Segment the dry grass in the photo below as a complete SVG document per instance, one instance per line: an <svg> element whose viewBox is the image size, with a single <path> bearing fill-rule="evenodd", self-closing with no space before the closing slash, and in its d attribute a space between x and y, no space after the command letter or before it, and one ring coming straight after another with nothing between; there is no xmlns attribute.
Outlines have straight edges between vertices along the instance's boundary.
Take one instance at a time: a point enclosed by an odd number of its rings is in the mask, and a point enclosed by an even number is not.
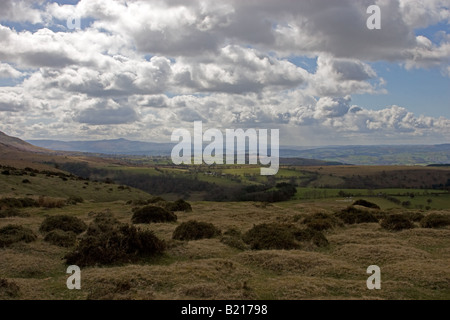
<svg viewBox="0 0 450 320"><path fill-rule="evenodd" d="M345 208L347 204L286 202L260 208L251 203L192 203L192 213L179 212L177 223L158 223L142 225L142 229L152 231L167 243L167 249L163 256L145 259L137 263L120 265L106 268L94 267L82 268L82 290L70 290L66 288L66 266L62 257L71 249L51 245L44 241L44 235L38 233L39 227L47 215L69 214L78 217L88 224L101 212L109 212L121 222L130 224L132 215L131 207L122 202L94 204L87 202L75 206L49 209L27 208L28 217L13 217L0 220L0 227L10 224L18 224L31 229L39 236L33 243L17 243L8 248L0 249L0 277L17 285L19 294L16 299L234 299L450 299L450 227L438 229L424 229L417 225L415 229L392 232L383 230L377 222L338 227L325 231L330 246L312 251L298 250L239 250L222 243L220 237L191 241L171 240L172 234L178 225L189 220L212 223L223 231L233 228L242 235L258 223L285 223L301 227L304 218L318 212L330 214ZM371 291L366 288L367 267L373 264L380 265L382 274L382 290Z"/></svg>

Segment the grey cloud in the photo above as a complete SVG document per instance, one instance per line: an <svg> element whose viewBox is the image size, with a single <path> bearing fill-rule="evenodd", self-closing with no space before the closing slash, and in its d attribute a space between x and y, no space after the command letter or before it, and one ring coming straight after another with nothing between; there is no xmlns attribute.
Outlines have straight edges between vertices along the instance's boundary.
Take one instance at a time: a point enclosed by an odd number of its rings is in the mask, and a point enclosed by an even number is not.
<svg viewBox="0 0 450 320"><path fill-rule="evenodd" d="M335 98L323 97L318 100L316 107L315 118L319 118L340 117L344 116L349 110L349 105L350 99L349 97L343 98Z"/></svg>
<svg viewBox="0 0 450 320"><path fill-rule="evenodd" d="M0 21L23 22L39 23L43 21L45 14L43 11L35 8L34 7L43 3L43 0L4 0L0 2Z"/></svg>
<svg viewBox="0 0 450 320"><path fill-rule="evenodd" d="M22 76L22 72L19 71L14 68L10 65L5 63L0 63L0 78L18 78Z"/></svg>
<svg viewBox="0 0 450 320"><path fill-rule="evenodd" d="M114 125L130 123L134 122L138 120L138 116L136 112L132 107L128 106L119 106L114 103L108 102L99 102L95 106L89 107L78 112L76 114L73 119L78 122L93 125Z"/></svg>

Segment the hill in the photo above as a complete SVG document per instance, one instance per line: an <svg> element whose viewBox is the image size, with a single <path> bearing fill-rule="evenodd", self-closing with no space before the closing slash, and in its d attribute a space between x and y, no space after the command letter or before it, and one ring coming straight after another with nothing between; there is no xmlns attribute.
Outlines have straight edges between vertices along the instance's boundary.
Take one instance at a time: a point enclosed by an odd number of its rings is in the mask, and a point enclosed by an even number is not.
<svg viewBox="0 0 450 320"><path fill-rule="evenodd" d="M296 147L280 147L280 153L281 161L287 165L339 165L343 164L364 165L418 165L441 164L450 163L450 144L442 144L440 145L405 145L393 146L389 145L369 146L337 146L312 148ZM169 156L174 145L173 143L159 143L135 141L124 139L115 139L111 140L83 141L35 140L28 140L28 142L36 146L53 150L94 153L98 154L121 155Z"/></svg>
<svg viewBox="0 0 450 320"><path fill-rule="evenodd" d="M289 155L303 158L342 162L357 165L418 165L441 164L450 163L450 144L442 144L440 145L410 145L388 146L341 146L316 148L305 150L290 150Z"/></svg>
<svg viewBox="0 0 450 320"><path fill-rule="evenodd" d="M33 145L22 140L18 138L9 136L4 133L0 131L0 147L1 149L6 151L6 149L17 150L29 152L46 153L51 153L51 151L47 149Z"/></svg>
<svg viewBox="0 0 450 320"><path fill-rule="evenodd" d="M47 140L29 140L33 145L53 150L86 152L93 153L112 154L135 155L150 155L166 156L170 155L174 144L170 143L153 143L149 142L133 141L121 138L121 139L86 141L69 141Z"/></svg>

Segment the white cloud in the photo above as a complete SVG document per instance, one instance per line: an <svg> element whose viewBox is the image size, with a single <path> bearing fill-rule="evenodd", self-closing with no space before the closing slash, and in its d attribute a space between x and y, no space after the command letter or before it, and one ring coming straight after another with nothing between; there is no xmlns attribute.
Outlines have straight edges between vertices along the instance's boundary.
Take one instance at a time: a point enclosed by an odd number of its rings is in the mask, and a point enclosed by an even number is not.
<svg viewBox="0 0 450 320"><path fill-rule="evenodd" d="M40 6L44 1L28 0L4 0L0 2L0 22L4 21L17 22L30 22L35 24L43 22L45 18L46 14L45 12L36 7Z"/></svg>
<svg viewBox="0 0 450 320"><path fill-rule="evenodd" d="M449 21L448 1L376 0L382 11L382 29L375 31L366 29L368 0L275 1L263 0L221 2L209 0L180 1L176 0L133 1L117 0L80 0L77 5L62 5L40 1L3 1L0 5L0 78L23 82L13 87L0 87L0 112L2 128L33 137L132 137L165 141L174 127L187 126L194 120L202 120L212 127L282 127L294 141L299 133L307 142L337 139L372 139L384 142L399 133L399 138L424 137L437 140L450 137L448 120L415 115L403 107L391 106L375 111L351 104L351 95L386 93L385 82L377 73L373 61L395 61L408 68L441 68L443 74L450 77L450 37L444 30L436 37L415 34L415 29ZM302 56L318 59L316 71L292 62ZM81 17L83 30L69 30L62 24L75 15ZM7 26L8 21L35 25L30 30L19 31ZM17 124L26 129L16 128L13 123Z"/></svg>
<svg viewBox="0 0 450 320"><path fill-rule="evenodd" d="M0 78L18 78L22 76L22 73L14 68L10 65L5 63L0 63Z"/></svg>

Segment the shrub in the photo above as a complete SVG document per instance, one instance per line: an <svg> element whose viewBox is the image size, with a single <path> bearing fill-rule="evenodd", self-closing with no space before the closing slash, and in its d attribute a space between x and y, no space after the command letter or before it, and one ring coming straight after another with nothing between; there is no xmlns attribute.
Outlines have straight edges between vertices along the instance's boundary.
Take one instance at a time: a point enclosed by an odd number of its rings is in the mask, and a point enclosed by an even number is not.
<svg viewBox="0 0 450 320"><path fill-rule="evenodd" d="M405 229L409 229L414 228L414 224L408 219L408 217L402 214L394 214L388 216L384 219L381 221L380 225L385 229L393 231L399 231Z"/></svg>
<svg viewBox="0 0 450 320"><path fill-rule="evenodd" d="M83 203L84 201L84 199L82 197L78 196L72 196L68 198L66 202L69 205L75 205L79 203Z"/></svg>
<svg viewBox="0 0 450 320"><path fill-rule="evenodd" d="M40 207L49 208L62 208L66 204L66 200L65 199L61 199L48 197L40 196L38 200L38 203Z"/></svg>
<svg viewBox="0 0 450 320"><path fill-rule="evenodd" d="M423 218L420 223L421 227L426 228L437 228L444 227L450 225L450 216L441 214L431 213Z"/></svg>
<svg viewBox="0 0 450 320"><path fill-rule="evenodd" d="M45 237L44 240L54 245L62 247L70 247L74 245L75 245L76 239L76 235L74 232L70 231L63 231L59 229L58 229L50 231Z"/></svg>
<svg viewBox="0 0 450 320"><path fill-rule="evenodd" d="M294 231L292 227L287 225L275 224L261 224L255 226L244 234L243 241L249 245L251 249L255 250L286 249L297 249L301 246L297 242L294 235Z"/></svg>
<svg viewBox="0 0 450 320"><path fill-rule="evenodd" d="M404 213L403 213L409 220L415 222L419 222L425 217L424 214L423 214L419 212L406 212Z"/></svg>
<svg viewBox="0 0 450 320"><path fill-rule="evenodd" d="M303 223L307 225L308 228L313 229L319 231L330 229L342 223L332 216L324 213L315 213L315 214L307 216L303 221Z"/></svg>
<svg viewBox="0 0 450 320"><path fill-rule="evenodd" d="M292 225L288 225L272 223L273 224L263 224L257 225L244 234L243 239L253 250L269 250L274 249L281 250L300 249L303 244L312 244L318 247L328 246L328 241L323 234L319 231L308 228L306 229L299 229Z"/></svg>
<svg viewBox="0 0 450 320"><path fill-rule="evenodd" d="M100 212L102 213L97 213L95 217L93 222L89 224L86 234L90 236L94 236L99 235L106 232L111 231L112 228L120 226L120 222L110 213L106 212Z"/></svg>
<svg viewBox="0 0 450 320"><path fill-rule="evenodd" d="M20 242L22 241L28 243L36 240L37 236L33 232L31 229L26 228L19 225L8 225L0 229L0 247L5 247L10 245L14 243Z"/></svg>
<svg viewBox="0 0 450 320"><path fill-rule="evenodd" d="M367 208L380 209L380 208L377 204L367 201L363 199L359 199L353 203L353 206L356 205L367 207Z"/></svg>
<svg viewBox="0 0 450 320"><path fill-rule="evenodd" d="M172 238L178 240L196 240L206 238L211 238L220 235L221 231L212 224L208 223L191 220L191 221L181 223L173 232Z"/></svg>
<svg viewBox="0 0 450 320"><path fill-rule="evenodd" d="M38 202L33 199L29 198L3 198L1 199L0 200L0 208L19 208L36 207L39 205Z"/></svg>
<svg viewBox="0 0 450 320"><path fill-rule="evenodd" d="M337 213L335 213L335 216L342 220L344 223L349 224L369 223L373 222L377 222L379 221L378 219L373 213L350 206L350 207L344 209Z"/></svg>
<svg viewBox="0 0 450 320"><path fill-rule="evenodd" d="M157 197L154 197L148 200L147 203L149 204L153 204L161 202L165 202L167 201L163 198L159 196L155 196Z"/></svg>
<svg viewBox="0 0 450 320"><path fill-rule="evenodd" d="M307 228L307 229L295 231L294 235L297 241L304 242L310 242L313 244L318 247L324 247L328 246L329 243L327 239L322 232L309 228Z"/></svg>
<svg viewBox="0 0 450 320"><path fill-rule="evenodd" d="M241 250L245 250L249 249L249 248L242 239L242 235L240 231L234 228L231 228L226 231L223 234L222 239L221 237L221 242L233 248L235 248Z"/></svg>
<svg viewBox="0 0 450 320"><path fill-rule="evenodd" d="M160 254L165 250L165 243L155 236L153 232L139 230L134 226L118 223L109 226L107 230L100 231L96 227L97 233L94 235L86 233L72 253L68 253L65 257L67 264L74 264L80 266L108 265L112 264L132 262L136 261L140 258Z"/></svg>
<svg viewBox="0 0 450 320"><path fill-rule="evenodd" d="M20 294L20 289L18 285L14 282L6 279L0 278L0 300L6 299L17 298Z"/></svg>
<svg viewBox="0 0 450 320"><path fill-rule="evenodd" d="M65 215L56 215L54 216L50 216L46 218L42 223L39 230L42 232L49 232L53 230L59 229L63 231L71 231L75 233L75 234L79 234L86 230L87 226L82 220L76 217Z"/></svg>
<svg viewBox="0 0 450 320"><path fill-rule="evenodd" d="M174 213L170 212L163 208L154 206L146 206L135 211L132 217L132 221L134 224L143 223L148 223L169 222L174 222L177 220L177 216Z"/></svg>
<svg viewBox="0 0 450 320"><path fill-rule="evenodd" d="M190 204L182 199L180 199L176 201L175 202L166 204L166 209L174 212L177 211L192 212L192 208Z"/></svg>
<svg viewBox="0 0 450 320"><path fill-rule="evenodd" d="M17 209L13 208L9 208L2 210L0 208L0 218L6 218L16 216L18 216L22 215Z"/></svg>

